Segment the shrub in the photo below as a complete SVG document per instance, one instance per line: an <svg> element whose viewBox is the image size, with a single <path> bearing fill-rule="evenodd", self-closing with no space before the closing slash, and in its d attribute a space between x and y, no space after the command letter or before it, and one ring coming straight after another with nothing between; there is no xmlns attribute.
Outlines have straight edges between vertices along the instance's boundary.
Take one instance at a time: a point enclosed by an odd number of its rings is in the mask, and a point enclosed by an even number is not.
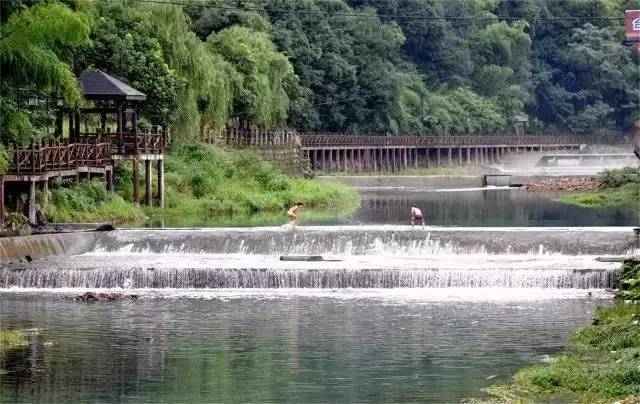
<svg viewBox="0 0 640 404"><path fill-rule="evenodd" d="M605 170L599 174L601 183L600 188L613 188L622 186L631 183L635 183L640 184L640 166L628 166L620 169L613 169Z"/></svg>
<svg viewBox="0 0 640 404"><path fill-rule="evenodd" d="M145 219L142 211L125 201L119 196L110 193L106 190L102 180L85 181L69 186L57 185L50 190L49 201L45 210L46 217L55 222L84 221L90 222L107 220L112 221L126 222Z"/></svg>

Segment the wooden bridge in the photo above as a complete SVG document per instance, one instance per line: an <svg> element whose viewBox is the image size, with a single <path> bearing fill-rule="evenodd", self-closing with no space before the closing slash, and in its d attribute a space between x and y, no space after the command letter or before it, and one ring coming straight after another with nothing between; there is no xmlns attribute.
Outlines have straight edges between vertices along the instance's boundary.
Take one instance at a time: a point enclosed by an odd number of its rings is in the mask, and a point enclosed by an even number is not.
<svg viewBox="0 0 640 404"><path fill-rule="evenodd" d="M307 155L313 170L321 173L336 172L374 172L378 171L395 172L410 168L460 165L482 165L499 161L505 154L525 151L578 150L585 145L595 143L597 139L589 135L554 134L536 135L467 135L445 136L421 135L361 135L318 133L304 133L299 135L300 148Z"/></svg>

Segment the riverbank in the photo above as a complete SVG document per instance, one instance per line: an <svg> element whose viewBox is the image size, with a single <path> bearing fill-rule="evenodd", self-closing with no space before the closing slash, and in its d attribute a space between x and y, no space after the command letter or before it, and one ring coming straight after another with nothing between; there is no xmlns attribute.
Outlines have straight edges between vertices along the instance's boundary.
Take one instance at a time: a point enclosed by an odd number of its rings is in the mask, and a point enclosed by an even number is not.
<svg viewBox="0 0 640 404"><path fill-rule="evenodd" d="M242 224L253 221L263 223L284 222L286 209L296 202L303 202L305 206L303 215L310 218L327 214L348 214L357 208L359 201L357 193L342 184L289 177L280 173L277 169L261 162L257 155L244 151L228 151L197 142L187 142L175 145L165 154L165 208L137 207L132 202L132 173L130 165L122 164L116 168L116 195L107 193L101 180L87 181L76 184L55 183L50 187L49 202L44 209L46 217L53 222L101 222L138 223L148 218L161 218L184 225L208 222L227 225Z"/></svg>
<svg viewBox="0 0 640 404"><path fill-rule="evenodd" d="M559 197L557 201L583 207L609 207L636 204L636 207L640 202L640 167L632 167L631 166L620 169L604 170L598 177L599 184L597 188L584 192L570 194Z"/></svg>
<svg viewBox="0 0 640 404"><path fill-rule="evenodd" d="M593 323L574 333L566 350L550 359L547 363L522 368L511 378L503 383L494 385L487 389L488 401L495 402L562 401L588 403L609 403L616 400L635 404L640 398L640 258L626 260L620 271L620 290L618 294L618 300L614 306L598 308Z"/></svg>

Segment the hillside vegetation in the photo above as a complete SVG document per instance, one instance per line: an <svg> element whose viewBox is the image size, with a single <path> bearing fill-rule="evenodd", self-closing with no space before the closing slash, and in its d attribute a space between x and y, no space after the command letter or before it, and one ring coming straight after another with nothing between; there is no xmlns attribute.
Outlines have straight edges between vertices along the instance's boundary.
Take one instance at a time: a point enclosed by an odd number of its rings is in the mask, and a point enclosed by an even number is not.
<svg viewBox="0 0 640 404"><path fill-rule="evenodd" d="M15 0L0 2L0 63L3 73L0 80L1 143L26 143L52 134L54 109L41 106L27 108L22 97L33 91L43 99L60 91L67 106L82 102L75 78L82 70L93 66L122 79L148 95L141 123L172 125L174 138L195 137L203 126L220 128L233 116L263 128L287 126L302 130L373 132L472 133L512 131L514 119L527 115L530 131L594 132L602 130L627 131L638 118L640 94L638 60L632 47L624 45L623 10L640 6L637 1L611 0L449 0L263 0L239 3L225 0L167 1L106 0L102 1Z"/></svg>

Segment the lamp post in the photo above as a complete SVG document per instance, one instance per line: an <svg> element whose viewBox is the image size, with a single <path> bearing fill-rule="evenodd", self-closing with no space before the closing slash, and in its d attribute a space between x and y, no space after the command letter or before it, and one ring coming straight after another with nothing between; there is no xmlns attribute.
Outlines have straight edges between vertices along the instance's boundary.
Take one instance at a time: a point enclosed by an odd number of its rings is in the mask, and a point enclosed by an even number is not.
<svg viewBox="0 0 640 404"><path fill-rule="evenodd" d="M37 106L38 104L38 98L37 94L33 93L30 93L28 96L27 101L27 105L30 106Z"/></svg>

